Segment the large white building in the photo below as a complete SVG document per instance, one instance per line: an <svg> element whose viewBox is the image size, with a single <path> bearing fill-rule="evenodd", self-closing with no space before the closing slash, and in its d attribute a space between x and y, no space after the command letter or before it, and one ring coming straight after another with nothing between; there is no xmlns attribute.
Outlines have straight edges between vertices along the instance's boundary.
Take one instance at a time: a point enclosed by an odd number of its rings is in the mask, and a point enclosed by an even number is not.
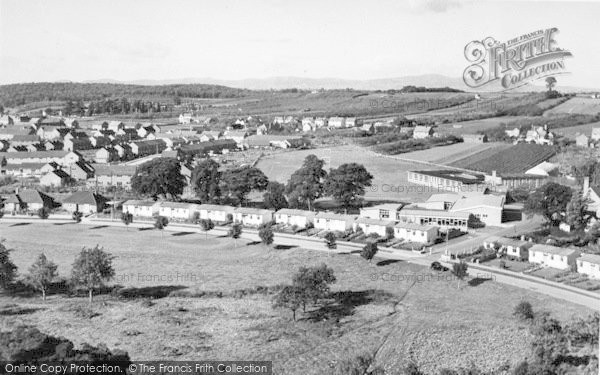
<svg viewBox="0 0 600 375"><path fill-rule="evenodd" d="M402 222L404 223L399 223L394 226L394 237L400 239L410 242L414 242L426 244L431 244L435 242L439 236L439 231L437 226L429 225L421 225L414 223Z"/></svg>
<svg viewBox="0 0 600 375"><path fill-rule="evenodd" d="M594 254L583 254L578 258L576 259L577 267L577 272L588 275L591 278L596 279L600 279L600 255Z"/></svg>
<svg viewBox="0 0 600 375"><path fill-rule="evenodd" d="M356 216L339 214L324 212L318 212L315 217L314 227L319 230L334 231L344 232L352 229Z"/></svg>
<svg viewBox="0 0 600 375"><path fill-rule="evenodd" d="M302 210L294 209L281 209L275 213L275 223L290 226L297 226L300 230L314 225L315 212L311 211Z"/></svg>
<svg viewBox="0 0 600 375"><path fill-rule="evenodd" d="M564 248L541 244L535 244L529 250L529 262L539 264L558 269L567 270L577 263L576 261L581 251L570 248Z"/></svg>

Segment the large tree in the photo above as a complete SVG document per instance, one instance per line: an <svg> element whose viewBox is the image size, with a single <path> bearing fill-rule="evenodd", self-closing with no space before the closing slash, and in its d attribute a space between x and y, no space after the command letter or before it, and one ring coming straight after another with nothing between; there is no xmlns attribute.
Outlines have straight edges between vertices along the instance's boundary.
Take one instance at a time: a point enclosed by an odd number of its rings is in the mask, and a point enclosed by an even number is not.
<svg viewBox="0 0 600 375"><path fill-rule="evenodd" d="M261 170L254 167L242 167L226 171L227 172L223 173L221 190L226 193L229 199L240 205L244 203L248 194L252 191L264 191L267 187L268 183L268 179Z"/></svg>
<svg viewBox="0 0 600 375"><path fill-rule="evenodd" d="M219 170L219 164L215 161L211 159L206 159L199 163L192 172L191 180L191 184L198 198L204 203L216 203L220 199L221 193L220 185L221 177L221 173Z"/></svg>
<svg viewBox="0 0 600 375"><path fill-rule="evenodd" d="M9 284L13 281L16 275L17 267L10 259L10 250L4 244L2 239L0 239L0 288L7 288Z"/></svg>
<svg viewBox="0 0 600 375"><path fill-rule="evenodd" d="M138 167L131 181L132 187L134 191L141 195L150 196L156 199L159 196L175 198L182 194L186 183L185 178L181 173L181 168L178 160L174 158L164 158L160 157L147 162Z"/></svg>
<svg viewBox="0 0 600 375"><path fill-rule="evenodd" d="M362 201L362 197L365 193L365 187L371 186L373 177L366 169L363 165L355 163L343 164L336 169L332 169L329 173L325 181L324 188L326 194L331 196L347 210L348 209L360 205Z"/></svg>
<svg viewBox="0 0 600 375"><path fill-rule="evenodd" d="M292 174L286 187L286 192L288 195L290 206L295 207L306 207L311 211L313 202L322 196L323 192L323 184L327 176L327 172L323 168L325 162L314 155L308 155L305 159L301 167Z"/></svg>
<svg viewBox="0 0 600 375"><path fill-rule="evenodd" d="M586 216L587 206L587 201L580 192L579 192L572 195L571 199L566 207L566 222L570 225L573 230L583 230L586 226L588 221Z"/></svg>
<svg viewBox="0 0 600 375"><path fill-rule="evenodd" d="M300 267L296 274L293 277L292 281L293 285L301 289L306 299L314 304L316 304L319 300L327 297L330 290L329 284L335 283L336 279L333 269L323 263L318 266L306 267Z"/></svg>
<svg viewBox="0 0 600 375"><path fill-rule="evenodd" d="M49 287L58 275L57 270L57 265L51 261L42 253L38 257L29 269L29 274L26 279L28 284L41 291L43 300L46 301L46 293Z"/></svg>
<svg viewBox="0 0 600 375"><path fill-rule="evenodd" d="M270 208L276 210L288 207L288 203L286 198L284 194L285 190L285 185L275 181L270 181L267 186L265 193L263 195L263 202L266 208Z"/></svg>
<svg viewBox="0 0 600 375"><path fill-rule="evenodd" d="M89 294L89 302L91 305L93 298L93 290L103 285L104 281L108 281L114 277L115 273L114 269L112 265L113 256L105 251L97 245L93 248L86 248L84 247L73 263L72 272L72 280L75 285L81 286L87 289Z"/></svg>
<svg viewBox="0 0 600 375"><path fill-rule="evenodd" d="M570 188L556 183L551 182L542 186L531 194L525 204L525 211L530 214L541 214L549 221L554 224L560 221L561 217L565 213L566 207L572 196L572 192Z"/></svg>

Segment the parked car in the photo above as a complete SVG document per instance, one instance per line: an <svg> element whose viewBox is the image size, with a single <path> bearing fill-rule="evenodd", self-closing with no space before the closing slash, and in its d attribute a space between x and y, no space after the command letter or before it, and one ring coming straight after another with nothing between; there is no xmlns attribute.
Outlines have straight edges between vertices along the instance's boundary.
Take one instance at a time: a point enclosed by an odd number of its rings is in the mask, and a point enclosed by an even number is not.
<svg viewBox="0 0 600 375"><path fill-rule="evenodd" d="M449 268L444 266L439 262L437 261L433 261L435 262L432 262L430 267L432 270L444 272L449 270Z"/></svg>

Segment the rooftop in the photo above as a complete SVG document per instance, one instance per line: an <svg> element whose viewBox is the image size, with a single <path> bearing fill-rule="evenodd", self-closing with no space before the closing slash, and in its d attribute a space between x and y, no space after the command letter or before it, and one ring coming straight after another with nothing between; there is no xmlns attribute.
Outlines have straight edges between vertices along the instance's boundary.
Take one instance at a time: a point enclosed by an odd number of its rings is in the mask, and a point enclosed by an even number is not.
<svg viewBox="0 0 600 375"><path fill-rule="evenodd" d="M485 179L484 175L480 174L474 174L468 173L458 170L422 170L420 171L413 171L411 172L424 175L452 180L460 182L464 184L472 184L483 183Z"/></svg>
<svg viewBox="0 0 600 375"><path fill-rule="evenodd" d="M531 252L541 252L555 255L566 256L571 255L578 251L578 250L570 248L563 248L549 245L541 244L534 244L530 249Z"/></svg>

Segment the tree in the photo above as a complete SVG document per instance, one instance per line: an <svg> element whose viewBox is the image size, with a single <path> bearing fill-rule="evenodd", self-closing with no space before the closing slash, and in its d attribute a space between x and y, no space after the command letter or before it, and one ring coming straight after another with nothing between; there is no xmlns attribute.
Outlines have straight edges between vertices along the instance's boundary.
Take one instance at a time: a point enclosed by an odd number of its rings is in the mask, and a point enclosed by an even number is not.
<svg viewBox="0 0 600 375"><path fill-rule="evenodd" d="M161 215L157 216L154 225L155 229L156 229L160 230L161 236L162 238L164 229L169 223L168 217L160 216Z"/></svg>
<svg viewBox="0 0 600 375"><path fill-rule="evenodd" d="M370 241L366 243L361 252L361 257L362 257L367 260L371 263L372 260L378 251L377 243L375 242Z"/></svg>
<svg viewBox="0 0 600 375"><path fill-rule="evenodd" d="M0 288L6 289L14 279L16 275L17 267L10 259L10 254L11 250L6 247L2 239L0 239Z"/></svg>
<svg viewBox="0 0 600 375"><path fill-rule="evenodd" d="M321 197L323 193L323 184L328 173L323 168L325 162L314 155L308 155L305 159L302 166L292 174L286 187L286 193L288 194L290 206L295 208L306 206L310 211L312 208L312 203L317 199Z"/></svg>
<svg viewBox="0 0 600 375"><path fill-rule="evenodd" d="M104 282L111 280L114 276L115 272L112 266L112 261L114 257L110 254L104 251L105 250L97 245L93 248L83 248L73 264L71 277L74 284L84 287L88 290L90 306L93 299L93 289L102 286Z"/></svg>
<svg viewBox="0 0 600 375"><path fill-rule="evenodd" d="M246 167L229 170L223 174L221 191L228 193L227 194L229 198L235 200L236 203L242 205L245 201L247 196L252 190L263 191L267 188L268 183L268 179L261 170L254 167Z"/></svg>
<svg viewBox="0 0 600 375"><path fill-rule="evenodd" d="M457 285L457 289L461 288L460 287L460 281L464 279L468 274L468 267L466 263L462 261L458 262L460 263L454 263L452 269L452 273L457 279L458 280Z"/></svg>
<svg viewBox="0 0 600 375"><path fill-rule="evenodd" d="M331 232L327 232L324 237L326 245L328 249L336 249L337 247L336 241L337 239L335 233Z"/></svg>
<svg viewBox="0 0 600 375"><path fill-rule="evenodd" d="M277 294L274 300L273 306L276 308L286 308L291 310L293 314L293 320L296 321L296 312L303 304L305 300L303 293L298 287L289 285L284 287L283 287L281 291Z"/></svg>
<svg viewBox="0 0 600 375"><path fill-rule="evenodd" d="M242 232L242 228L241 224L237 223L234 223L230 229L228 233L230 237L232 237L235 241L235 247L237 247L237 239L241 237Z"/></svg>
<svg viewBox="0 0 600 375"><path fill-rule="evenodd" d="M324 190L326 194L331 196L347 210L350 208L358 206L362 203L362 197L365 193L365 187L371 186L373 177L364 166L356 163L343 164L336 169L332 169L327 176L324 185Z"/></svg>
<svg viewBox="0 0 600 375"><path fill-rule="evenodd" d="M552 91L557 82L556 78L551 76L545 79L547 90L548 88L548 92Z"/></svg>
<svg viewBox="0 0 600 375"><path fill-rule="evenodd" d="M80 211L74 211L72 215L73 220L78 223L80 223L82 219L83 215Z"/></svg>
<svg viewBox="0 0 600 375"><path fill-rule="evenodd" d="M532 306L529 302L525 301L523 301L518 304L515 307L513 314L515 316L522 320L533 320L534 316L534 314Z"/></svg>
<svg viewBox="0 0 600 375"><path fill-rule="evenodd" d="M566 207L566 221L571 227L573 229L577 231L582 230L587 226L588 220L586 216L587 206L587 200L582 196L581 192L576 192L578 193L573 194L569 202Z"/></svg>
<svg viewBox="0 0 600 375"><path fill-rule="evenodd" d="M270 181L267 186L264 194L263 195L263 202L266 208L270 208L276 211L288 207L288 203L286 198L284 194L285 190L285 185L274 181Z"/></svg>
<svg viewBox="0 0 600 375"><path fill-rule="evenodd" d="M221 196L220 184L222 175L219 169L219 164L215 161L209 158L201 162L193 169L191 179L191 184L197 196L202 203L217 203Z"/></svg>
<svg viewBox="0 0 600 375"><path fill-rule="evenodd" d="M6 157L3 156L1 160L0 161L0 167L6 167L8 163Z"/></svg>
<svg viewBox="0 0 600 375"><path fill-rule="evenodd" d="M155 199L159 196L175 198L182 194L183 190L186 185L185 177L181 173L181 168L179 162L176 158L164 158L160 157L147 162L138 167L134 175L131 180L132 189L137 193L144 196L149 196Z"/></svg>
<svg viewBox="0 0 600 375"><path fill-rule="evenodd" d="M555 224L559 222L566 209L566 207L572 196L572 192L570 188L556 183L550 182L540 187L530 195L525 204L525 211L529 214L533 214L537 213L543 215L550 223Z"/></svg>
<svg viewBox="0 0 600 375"><path fill-rule="evenodd" d="M48 219L49 215L49 210L47 207L43 207L39 209L38 209L37 213L40 218L46 220L44 219Z"/></svg>
<svg viewBox="0 0 600 375"><path fill-rule="evenodd" d="M200 221L200 225L202 229L205 233L205 237L207 240L208 236L208 231L212 230L215 226L213 221L210 219L201 219Z"/></svg>
<svg viewBox="0 0 600 375"><path fill-rule="evenodd" d="M28 284L42 292L42 297L45 302L46 299L46 293L49 287L58 275L57 270L57 265L51 261L48 260L46 256L42 253L38 257L29 269L29 274L26 279Z"/></svg>
<svg viewBox="0 0 600 375"><path fill-rule="evenodd" d="M123 212L121 216L121 220L126 227L128 232L128 227L133 221L133 216L131 213L127 212Z"/></svg>
<svg viewBox="0 0 600 375"><path fill-rule="evenodd" d="M333 269L323 263L318 266L306 267L300 267L296 274L292 277L292 285L300 289L304 298L303 305L303 310L305 310L306 303L309 301L316 305L319 300L328 296L330 289L329 285L336 282L336 278Z"/></svg>
<svg viewBox="0 0 600 375"><path fill-rule="evenodd" d="M262 225L259 229L258 234L263 244L269 246L273 243L274 239L274 234L272 228L270 224L264 224L266 225Z"/></svg>

